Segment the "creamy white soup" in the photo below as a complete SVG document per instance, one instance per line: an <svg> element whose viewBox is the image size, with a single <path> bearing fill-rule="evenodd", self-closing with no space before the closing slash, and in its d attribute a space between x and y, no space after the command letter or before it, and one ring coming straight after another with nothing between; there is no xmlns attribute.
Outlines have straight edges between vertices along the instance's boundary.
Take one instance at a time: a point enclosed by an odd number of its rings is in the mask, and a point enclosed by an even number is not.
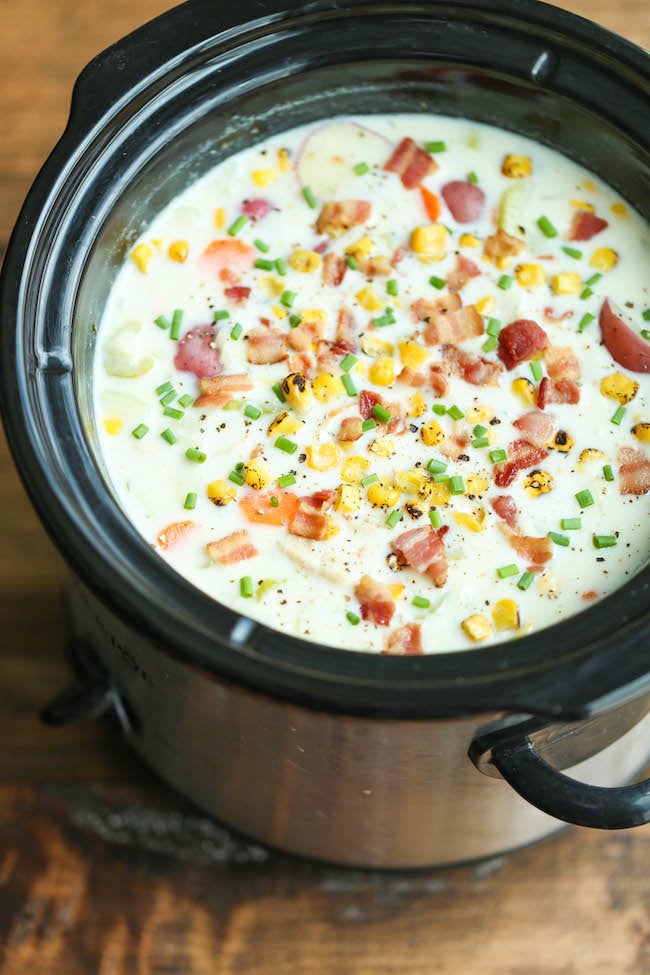
<svg viewBox="0 0 650 975"><path fill-rule="evenodd" d="M456 651L521 635L578 612L619 587L647 562L650 477L650 232L647 224L608 185L559 154L511 132L429 114L339 118L284 132L222 162L169 204L135 245L117 276L99 329L93 395L103 459L121 506L141 534L174 569L222 604L284 632L343 648L400 653Z"/></svg>

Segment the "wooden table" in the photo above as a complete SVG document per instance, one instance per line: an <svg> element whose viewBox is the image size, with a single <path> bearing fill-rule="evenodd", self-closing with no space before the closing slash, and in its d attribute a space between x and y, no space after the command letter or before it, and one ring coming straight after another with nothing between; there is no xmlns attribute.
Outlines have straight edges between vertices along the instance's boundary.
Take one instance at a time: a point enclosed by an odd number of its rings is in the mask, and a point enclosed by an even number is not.
<svg viewBox="0 0 650 975"><path fill-rule="evenodd" d="M291 860L237 840L169 793L129 754L112 727L97 722L53 731L40 726L36 710L64 685L62 588L65 568L26 502L2 439L0 466L0 509L3 513L0 552L0 741L0 975L418 975L646 975L650 970L650 828L613 835L571 830L542 846L473 867L418 874L381 875L324 868ZM164 0L87 0L86 4L65 0L0 0L0 246L2 250L29 184L65 123L72 81L89 58L118 37L172 5ZM569 0L564 4L650 48L650 3L646 0Z"/></svg>

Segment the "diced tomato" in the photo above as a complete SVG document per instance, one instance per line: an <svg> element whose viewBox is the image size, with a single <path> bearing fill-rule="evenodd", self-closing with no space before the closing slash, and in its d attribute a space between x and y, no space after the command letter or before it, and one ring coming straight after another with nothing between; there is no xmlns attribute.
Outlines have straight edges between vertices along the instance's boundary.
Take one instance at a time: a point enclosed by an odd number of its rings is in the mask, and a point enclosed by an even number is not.
<svg viewBox="0 0 650 975"><path fill-rule="evenodd" d="M338 313L336 331L335 335L337 350L340 349L342 354L351 353L357 351L357 325L351 312L345 308L341 308Z"/></svg>
<svg viewBox="0 0 650 975"><path fill-rule="evenodd" d="M638 449L627 447L621 447L618 452L620 494L624 495L631 494L639 496L648 493L650 489L650 460Z"/></svg>
<svg viewBox="0 0 650 975"><path fill-rule="evenodd" d="M458 292L473 278L478 276L482 273L479 267L472 261L463 255L459 253L456 258L456 268L448 273L446 279L447 286L451 292Z"/></svg>
<svg viewBox="0 0 650 975"><path fill-rule="evenodd" d="M220 375L223 369L220 352L216 344L217 330L212 326L194 327L179 341L174 359L174 365L180 371L191 372L199 378L212 377Z"/></svg>
<svg viewBox="0 0 650 975"><path fill-rule="evenodd" d="M511 529L516 530L518 526L518 513L516 503L512 497L508 495L499 495L491 500L491 505L497 516L503 520Z"/></svg>
<svg viewBox="0 0 650 975"><path fill-rule="evenodd" d="M442 352L443 360L449 371L473 385L480 386L497 386L503 368L497 363L480 356L474 356L450 345L443 347Z"/></svg>
<svg viewBox="0 0 650 975"><path fill-rule="evenodd" d="M243 213L247 216L254 222L263 219L272 209L272 205L269 201L262 199L253 199L244 201L241 208Z"/></svg>
<svg viewBox="0 0 650 975"><path fill-rule="evenodd" d="M580 398L580 391L576 383L569 379L561 379L556 381L545 377L541 380L538 392L538 405L541 410L545 409L548 404L567 404L574 405L578 403Z"/></svg>
<svg viewBox="0 0 650 975"><path fill-rule="evenodd" d="M485 195L482 189L476 185L465 181L456 180L448 183L441 190L442 196L454 219L459 223L469 223L478 219L481 215L485 201Z"/></svg>
<svg viewBox="0 0 650 975"><path fill-rule="evenodd" d="M186 538L197 526L195 522L190 520L175 522L168 525L160 532L157 538L157 544L159 548L166 550L171 548Z"/></svg>
<svg viewBox="0 0 650 975"><path fill-rule="evenodd" d="M420 191L425 209L429 218L433 222L438 221L441 212L440 201L437 195L429 190L425 187L421 185Z"/></svg>
<svg viewBox="0 0 650 975"><path fill-rule="evenodd" d="M554 434L556 426L554 418L538 410L534 410L525 414L514 421L513 426L525 435L525 439L535 447L545 447L551 440Z"/></svg>
<svg viewBox="0 0 650 975"><path fill-rule="evenodd" d="M247 334L247 358L250 363L259 364L271 364L286 358L286 337L283 333L264 327L254 329Z"/></svg>
<svg viewBox="0 0 650 975"><path fill-rule="evenodd" d="M203 271L217 276L221 270L226 270L232 273L243 273L247 271L253 266L255 259L255 249L237 237L227 239L214 239L203 252L199 259L199 265Z"/></svg>
<svg viewBox="0 0 650 975"><path fill-rule="evenodd" d="M298 497L291 492L277 490L268 492L254 491L243 495L239 501L239 506L248 522L278 526L286 524L291 520L298 506ZM276 507L271 504L271 497L276 497L278 503Z"/></svg>
<svg viewBox="0 0 650 975"><path fill-rule="evenodd" d="M601 308L599 319L600 328L603 342L614 360L625 368L633 372L646 373L650 372L650 345L631 329L614 310L608 298Z"/></svg>
<svg viewBox="0 0 650 975"><path fill-rule="evenodd" d="M547 537L533 537L520 535L514 532L508 534L509 542L516 553L523 559L531 563L533 567L543 564L550 560L553 554L553 545L551 540Z"/></svg>
<svg viewBox="0 0 650 975"><path fill-rule="evenodd" d="M398 174L405 188L410 190L418 186L426 176L438 169L438 165L432 157L418 146L412 138L404 138L396 148L385 166L386 170Z"/></svg>
<svg viewBox="0 0 650 975"><path fill-rule="evenodd" d="M363 432L362 427L362 422L361 417L347 417L342 420L338 438L340 442L353 442L361 438Z"/></svg>
<svg viewBox="0 0 650 975"><path fill-rule="evenodd" d="M549 377L554 380L564 379L575 380L580 379L580 367L579 362L571 347L567 347L548 345L544 353L545 360Z"/></svg>
<svg viewBox="0 0 650 975"><path fill-rule="evenodd" d="M209 378L201 378L199 382L201 394L196 400L194 404L197 408L220 408L235 398L237 394L254 390L254 384L246 374L237 374L235 375L225 375Z"/></svg>
<svg viewBox="0 0 650 975"><path fill-rule="evenodd" d="M395 604L387 588L374 580L368 575L363 575L360 581L354 588L354 593L360 604L361 615L363 619L384 626L389 626L395 609Z"/></svg>
<svg viewBox="0 0 650 975"><path fill-rule="evenodd" d="M235 286L225 288L224 293L225 297L237 304L240 304L244 302L250 297L251 291L251 287Z"/></svg>
<svg viewBox="0 0 650 975"><path fill-rule="evenodd" d="M397 628L388 635L383 652L393 654L408 655L423 654L421 639L421 624L417 623L409 623Z"/></svg>
<svg viewBox="0 0 650 975"><path fill-rule="evenodd" d="M426 573L438 588L444 586L447 576L447 559L443 541L441 535L430 526L423 526L403 533L391 542L391 549L407 565L419 572Z"/></svg>
<svg viewBox="0 0 650 975"><path fill-rule="evenodd" d="M522 240L507 233L503 229L499 228L496 233L487 237L485 241L484 252L487 257L494 261L518 255L524 249L525 245Z"/></svg>
<svg viewBox="0 0 650 975"><path fill-rule="evenodd" d="M256 557L259 553L250 540L247 530L241 529L221 539L207 544L206 549L211 559L215 562L222 565L230 565Z"/></svg>
<svg viewBox="0 0 650 975"><path fill-rule="evenodd" d="M513 482L520 471L534 467L547 457L547 451L533 445L527 441L522 439L511 444L507 451L508 460L496 463L493 470L495 484L501 488L509 486Z"/></svg>
<svg viewBox="0 0 650 975"><path fill-rule="evenodd" d="M325 285L332 287L340 286L345 276L348 266L346 260L333 252L330 252L325 255L323 262L322 278Z"/></svg>
<svg viewBox="0 0 650 975"><path fill-rule="evenodd" d="M532 358L547 347L549 343L547 334L535 321L523 319L513 321L500 331L498 341L498 356L509 371L521 362Z"/></svg>
<svg viewBox="0 0 650 975"><path fill-rule="evenodd" d="M577 210L572 219L568 238L572 241L586 241L591 239L609 225L607 221L584 209Z"/></svg>
<svg viewBox="0 0 650 975"><path fill-rule="evenodd" d="M325 233L332 237L337 236L353 227L363 224L369 220L372 210L372 206L368 201L358 200L329 201L323 205L316 226L318 233Z"/></svg>

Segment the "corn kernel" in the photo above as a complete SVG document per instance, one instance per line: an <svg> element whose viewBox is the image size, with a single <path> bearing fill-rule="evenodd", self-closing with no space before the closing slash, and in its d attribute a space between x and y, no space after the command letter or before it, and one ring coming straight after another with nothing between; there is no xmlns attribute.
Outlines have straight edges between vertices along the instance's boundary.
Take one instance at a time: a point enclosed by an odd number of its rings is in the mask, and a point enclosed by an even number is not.
<svg viewBox="0 0 650 975"><path fill-rule="evenodd" d="M224 506L232 502L236 496L236 489L234 485L228 481L222 480L216 480L207 485L207 496L216 506Z"/></svg>
<svg viewBox="0 0 650 975"><path fill-rule="evenodd" d="M473 248L479 246L480 242L479 238L469 233L465 233L460 236L459 241L460 246L464 247Z"/></svg>
<svg viewBox="0 0 650 975"><path fill-rule="evenodd" d="M441 222L415 228L411 236L410 243L411 249L422 258L430 260L440 260L445 256L448 239L448 234L445 227Z"/></svg>
<svg viewBox="0 0 650 975"><path fill-rule="evenodd" d="M524 488L530 497L538 497L551 491L554 484L553 478L549 472L541 470L536 470L529 473L526 477L523 484Z"/></svg>
<svg viewBox="0 0 650 975"><path fill-rule="evenodd" d="M114 436L120 433L123 426L122 420L118 418L106 418L102 420L103 427L107 435Z"/></svg>
<svg viewBox="0 0 650 975"><path fill-rule="evenodd" d="M530 175L532 171L532 161L530 157L516 154L507 154L504 158L501 169L503 175L512 179L518 179L526 177Z"/></svg>
<svg viewBox="0 0 650 975"><path fill-rule="evenodd" d="M512 392L520 398L525 405L536 405L537 399L537 394L536 389L532 382L526 378L518 378L513 381L511 386Z"/></svg>
<svg viewBox="0 0 650 975"><path fill-rule="evenodd" d="M284 172L288 170L290 163L290 157L288 149L284 148L280 148L278 152L278 156L279 166L280 170Z"/></svg>
<svg viewBox="0 0 650 975"><path fill-rule="evenodd" d="M600 385L600 392L605 397L617 400L620 404L624 405L630 402L636 395L639 389L639 384L629 377L624 374L618 372L610 375L602 379Z"/></svg>
<svg viewBox="0 0 650 975"><path fill-rule="evenodd" d="M217 229L224 229L226 222L226 212L224 208L216 208L214 218L215 225Z"/></svg>
<svg viewBox="0 0 650 975"><path fill-rule="evenodd" d="M176 262L181 263L185 262L189 254L189 245L187 241L183 240L176 240L170 244L168 251L168 256Z"/></svg>
<svg viewBox="0 0 650 975"><path fill-rule="evenodd" d="M345 513L352 513L360 508L362 499L361 487L356 484L340 484L336 491L336 497L334 505L335 510Z"/></svg>
<svg viewBox="0 0 650 975"><path fill-rule="evenodd" d="M373 358L384 356L392 355L394 351L394 344L375 335L366 333L361 340L361 347L363 352L367 355Z"/></svg>
<svg viewBox="0 0 650 975"><path fill-rule="evenodd" d="M650 423L644 421L635 424L631 429L632 434L641 442L646 444L650 444Z"/></svg>
<svg viewBox="0 0 650 975"><path fill-rule="evenodd" d="M142 273L146 273L150 261L153 255L153 250L148 244L142 243L137 246L134 249L130 254L131 258Z"/></svg>
<svg viewBox="0 0 650 975"><path fill-rule="evenodd" d="M272 479L269 471L264 461L258 457L247 462L241 471L248 486L255 490L262 490L270 484Z"/></svg>
<svg viewBox="0 0 650 975"><path fill-rule="evenodd" d="M394 382L395 374L394 362L392 358L384 357L380 357L373 362L368 371L368 378L373 384L383 386L389 386Z"/></svg>
<svg viewBox="0 0 650 975"><path fill-rule="evenodd" d="M311 407L313 399L313 395L307 378L302 373L291 373L282 380L281 387L288 403L297 413L306 413Z"/></svg>
<svg viewBox="0 0 650 975"><path fill-rule="evenodd" d="M369 486L367 490L367 500L375 507L381 507L383 508L395 506L398 502L400 497L400 492L392 486L380 480Z"/></svg>
<svg viewBox="0 0 650 975"><path fill-rule="evenodd" d="M491 626L489 620L484 616L480 614L475 614L463 620L461 626L466 635L474 642L480 642L488 638L491 634Z"/></svg>
<svg viewBox="0 0 650 975"><path fill-rule="evenodd" d="M322 261L321 255L314 251L299 248L292 253L289 259L289 263L293 269L303 273L310 273L319 269L321 265Z"/></svg>
<svg viewBox="0 0 650 975"><path fill-rule="evenodd" d="M456 523L461 526L465 527L473 532L483 532L487 526L486 509L480 509L476 514L472 514L456 511L453 516Z"/></svg>
<svg viewBox="0 0 650 975"><path fill-rule="evenodd" d="M576 273L560 273L553 276L551 280L551 288L556 295L576 294L580 291L582 286L580 276Z"/></svg>
<svg viewBox="0 0 650 975"><path fill-rule="evenodd" d="M278 174L276 170L270 169L261 169L252 172L251 176L253 181L257 186L262 188L268 186L277 179Z"/></svg>
<svg viewBox="0 0 650 975"><path fill-rule="evenodd" d="M537 264L519 264L515 269L515 275L519 284L525 287L534 287L539 286L545 283L545 273L543 267Z"/></svg>
<svg viewBox="0 0 650 975"><path fill-rule="evenodd" d="M575 444L574 438L570 434L563 430L559 430L554 436L552 440L547 445L547 447L567 454Z"/></svg>
<svg viewBox="0 0 650 975"><path fill-rule="evenodd" d="M596 192L597 188L595 184L591 180L585 179L582 184L585 189L590 192Z"/></svg>
<svg viewBox="0 0 650 975"><path fill-rule="evenodd" d="M399 353L402 364L406 367L416 371L422 366L429 356L429 351L418 343L414 341L401 341L399 344Z"/></svg>
<svg viewBox="0 0 650 975"><path fill-rule="evenodd" d="M364 456L355 455L348 458L344 463L341 470L341 474L342 480L348 484L358 484L365 475L370 465L368 460Z"/></svg>
<svg viewBox="0 0 650 975"><path fill-rule="evenodd" d="M322 403L328 403L344 394L344 388L339 378L330 373L322 373L312 381L312 391L315 398Z"/></svg>
<svg viewBox="0 0 650 975"><path fill-rule="evenodd" d="M511 265L514 259L514 255L503 255L495 258L495 263L498 269L503 270L507 270Z"/></svg>
<svg viewBox="0 0 650 975"><path fill-rule="evenodd" d="M306 447L305 451L307 455L307 463L310 468L319 471L326 471L338 466L341 456L340 450L336 444L332 443L325 443L327 444Z"/></svg>
<svg viewBox="0 0 650 975"><path fill-rule="evenodd" d="M364 236L355 243L352 244L347 247L345 253L348 255L355 257L366 257L371 253L375 245L373 241L368 237Z"/></svg>
<svg viewBox="0 0 650 975"><path fill-rule="evenodd" d="M356 298L360 305L367 311L372 312L380 310L383 306L383 302L371 287L366 287L357 293Z"/></svg>
<svg viewBox="0 0 650 975"><path fill-rule="evenodd" d="M611 212L620 217L626 218L630 215L628 211L624 204L618 202L611 205Z"/></svg>
<svg viewBox="0 0 650 975"><path fill-rule="evenodd" d="M492 408L485 404L477 404L470 407L466 411L466 417L469 423L483 423L488 422L494 418L494 412Z"/></svg>
<svg viewBox="0 0 650 975"><path fill-rule="evenodd" d="M404 599L405 595L405 586L401 584L391 584L387 587L394 600Z"/></svg>
<svg viewBox="0 0 650 975"><path fill-rule="evenodd" d="M413 495L420 494L424 485L429 479L426 473L416 468L406 471L398 472L395 476L395 487L399 489L402 493Z"/></svg>
<svg viewBox="0 0 650 975"><path fill-rule="evenodd" d="M495 302L493 296L486 296L475 302L475 307L479 314L484 315L490 314L494 307Z"/></svg>
<svg viewBox="0 0 650 975"><path fill-rule="evenodd" d="M296 433L302 424L298 419L292 416L286 411L282 411L271 421L267 432L269 437L272 436L291 434Z"/></svg>
<svg viewBox="0 0 650 975"><path fill-rule="evenodd" d="M593 213L595 209L593 205L588 202L580 200L571 200L570 203L574 208L583 209L589 212Z"/></svg>
<svg viewBox="0 0 650 975"><path fill-rule="evenodd" d="M165 240L162 238L155 238L151 240L151 244L161 253L164 248L165 244Z"/></svg>
<svg viewBox="0 0 650 975"><path fill-rule="evenodd" d="M285 290L285 284L280 280L269 276L265 276L260 279L260 288L267 297L276 297Z"/></svg>
<svg viewBox="0 0 650 975"><path fill-rule="evenodd" d="M520 620L519 609L516 602L511 599L503 599L496 602L492 610L492 618L497 631L501 631L510 629L515 630L519 628L520 624Z"/></svg>
<svg viewBox="0 0 650 975"><path fill-rule="evenodd" d="M587 448L580 452L578 468L582 469L589 463L596 461L602 461L607 459L605 454L601 451L595 448Z"/></svg>
<svg viewBox="0 0 650 975"><path fill-rule="evenodd" d="M407 412L407 416L412 417L418 417L427 413L427 404L422 395L418 390L409 397L409 404Z"/></svg>
<svg viewBox="0 0 650 975"><path fill-rule="evenodd" d="M328 539L334 537L340 533L340 529L334 518L329 514L327 526L325 534L325 539Z"/></svg>
<svg viewBox="0 0 650 975"><path fill-rule="evenodd" d="M387 437L381 437L373 440L368 446L368 450L377 456L384 458L390 458L395 453L395 449L393 440Z"/></svg>
<svg viewBox="0 0 650 975"><path fill-rule="evenodd" d="M480 496L488 490L489 485L489 481L484 475L470 475L465 479L466 489L466 493L469 495Z"/></svg>
<svg viewBox="0 0 650 975"><path fill-rule="evenodd" d="M611 270L617 265L619 258L618 253L611 248L604 247L596 249L590 258L590 265L602 272L606 272Z"/></svg>
<svg viewBox="0 0 650 975"><path fill-rule="evenodd" d="M324 326L327 322L327 312L323 309L308 309L301 311L300 315L303 323L308 324L306 323Z"/></svg>
<svg viewBox="0 0 650 975"><path fill-rule="evenodd" d="M287 309L281 306L277 305L272 305L272 310L278 319L284 319L287 317L288 313Z"/></svg>
<svg viewBox="0 0 650 975"><path fill-rule="evenodd" d="M420 431L421 437L425 445L430 446L436 446L443 442L445 438L445 434L440 425L437 421L432 419L422 426Z"/></svg>
<svg viewBox="0 0 650 975"><path fill-rule="evenodd" d="M429 501L430 504L435 507L441 506L445 506L449 503L451 496L450 489L447 482L435 482L430 478L423 485L420 494Z"/></svg>

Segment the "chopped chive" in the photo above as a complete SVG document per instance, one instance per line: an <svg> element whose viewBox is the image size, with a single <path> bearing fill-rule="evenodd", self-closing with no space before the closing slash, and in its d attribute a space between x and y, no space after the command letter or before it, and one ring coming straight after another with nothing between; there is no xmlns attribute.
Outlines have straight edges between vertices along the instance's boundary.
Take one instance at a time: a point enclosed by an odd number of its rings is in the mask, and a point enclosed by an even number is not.
<svg viewBox="0 0 650 975"><path fill-rule="evenodd" d="M497 282L497 286L504 291L509 289L513 283L513 278L508 275L504 274L500 276Z"/></svg>
<svg viewBox="0 0 650 975"><path fill-rule="evenodd" d="M580 518L566 518L560 520L560 526L564 531L571 530L577 530L581 529L582 524Z"/></svg>
<svg viewBox="0 0 650 975"><path fill-rule="evenodd" d="M132 430L132 436L139 440L140 440L149 432L149 428L146 424L142 423Z"/></svg>
<svg viewBox="0 0 650 975"><path fill-rule="evenodd" d="M465 486L463 477L459 475L455 475L450 478L449 483L449 487L451 495L461 495L465 493Z"/></svg>
<svg viewBox="0 0 650 975"><path fill-rule="evenodd" d="M351 255L346 256L346 262L349 269L354 270L359 270L359 265L356 259Z"/></svg>
<svg viewBox="0 0 650 975"><path fill-rule="evenodd" d="M353 167L354 172L359 176L364 175L370 170L370 166L365 162L360 162Z"/></svg>
<svg viewBox="0 0 650 975"><path fill-rule="evenodd" d="M253 241L255 247L263 253L267 253L270 249L271 245L262 240L258 238Z"/></svg>
<svg viewBox="0 0 650 975"><path fill-rule="evenodd" d="M277 480L278 486L283 489L296 484L296 480L295 476L291 473L281 476Z"/></svg>
<svg viewBox="0 0 650 975"><path fill-rule="evenodd" d="M581 332L585 330L595 319L595 315L587 311L582 317L578 325L578 330Z"/></svg>
<svg viewBox="0 0 650 975"><path fill-rule="evenodd" d="M432 286L438 290L442 290L446 285L445 280L437 276L434 275L429 278L429 282Z"/></svg>
<svg viewBox="0 0 650 975"><path fill-rule="evenodd" d="M397 279L390 279L386 285L386 290L389 295L393 296L397 296L399 293L399 284Z"/></svg>
<svg viewBox="0 0 650 975"><path fill-rule="evenodd" d="M416 607L421 609L425 609L429 608L430 604L430 600L424 597L418 595L412 598L412 605Z"/></svg>
<svg viewBox="0 0 650 975"><path fill-rule="evenodd" d="M376 421L371 418L367 418L369 419L364 420L362 424L362 430L364 433L376 429L377 425Z"/></svg>
<svg viewBox="0 0 650 975"><path fill-rule="evenodd" d="M614 473L612 468L609 464L603 466L603 475L605 480L609 482L614 481Z"/></svg>
<svg viewBox="0 0 650 975"><path fill-rule="evenodd" d="M442 473L446 470L448 465L444 462L437 459L431 459L427 465L427 469L434 474Z"/></svg>
<svg viewBox="0 0 650 975"><path fill-rule="evenodd" d="M270 499L270 505L275 508L279 507L279 499L274 494Z"/></svg>
<svg viewBox="0 0 650 975"><path fill-rule="evenodd" d="M492 463L494 464L508 460L507 459L507 454L505 449L499 448L494 450L490 451L489 456Z"/></svg>
<svg viewBox="0 0 650 975"><path fill-rule="evenodd" d="M358 362L358 358L351 353L346 355L340 364L341 369L347 372Z"/></svg>
<svg viewBox="0 0 650 975"><path fill-rule="evenodd" d="M282 389L279 381L272 385L272 389L275 394L280 401L280 402L284 403L286 402L286 398Z"/></svg>
<svg viewBox="0 0 650 975"><path fill-rule="evenodd" d="M524 572L518 581L517 585L520 590L526 590L530 587L533 582L535 578L535 572Z"/></svg>
<svg viewBox="0 0 650 975"><path fill-rule="evenodd" d="M184 417L184 411L174 408L168 406L163 411L164 415L172 419L179 420Z"/></svg>
<svg viewBox="0 0 650 975"><path fill-rule="evenodd" d="M452 417L453 420L457 421L465 417L465 413L457 405L453 405L447 409L447 414Z"/></svg>
<svg viewBox="0 0 650 975"><path fill-rule="evenodd" d="M191 447L186 450L185 456L189 461L196 463L203 464L207 458L206 454L197 448Z"/></svg>
<svg viewBox="0 0 650 975"><path fill-rule="evenodd" d="M289 323L291 328L294 328L301 324L302 320L301 316L296 314L289 315Z"/></svg>
<svg viewBox="0 0 650 975"><path fill-rule="evenodd" d="M175 400L177 395L175 390L171 389L162 396L159 401L162 406L165 407Z"/></svg>
<svg viewBox="0 0 650 975"><path fill-rule="evenodd" d="M434 529L439 529L442 525L442 519L440 514L437 509L433 509L429 511L429 519L431 524Z"/></svg>
<svg viewBox="0 0 650 975"><path fill-rule="evenodd" d="M166 428L165 430L161 432L161 438L165 440L168 444L172 445L176 443L177 439L176 435L174 433L170 428Z"/></svg>
<svg viewBox="0 0 650 975"><path fill-rule="evenodd" d="M568 256L574 259L578 259L582 258L583 254L581 250L568 246L562 246L562 251Z"/></svg>
<svg viewBox="0 0 650 975"><path fill-rule="evenodd" d="M540 361L535 360L530 363L530 367L531 373L533 377L536 382L541 382L544 375L543 367Z"/></svg>
<svg viewBox="0 0 650 975"><path fill-rule="evenodd" d="M425 143L425 150L429 153L437 153L446 151L447 146L445 140L438 140L436 141L432 141Z"/></svg>
<svg viewBox="0 0 650 975"><path fill-rule="evenodd" d="M650 321L650 308L646 309L642 312L642 317L644 321Z"/></svg>
<svg viewBox="0 0 650 975"><path fill-rule="evenodd" d="M313 209L316 209L318 205L315 195L309 186L305 186L303 189L303 196L309 207Z"/></svg>
<svg viewBox="0 0 650 975"><path fill-rule="evenodd" d="M501 579L509 578L519 573L519 568L514 564L508 564L508 565L501 567L497 569L497 576Z"/></svg>
<svg viewBox="0 0 650 975"><path fill-rule="evenodd" d="M283 436L279 436L275 442L275 446L279 449L289 454L293 454L298 448L298 444L294 442Z"/></svg>
<svg viewBox="0 0 650 975"><path fill-rule="evenodd" d="M433 479L434 483L447 483L450 479L450 475L444 472L438 472L433 475Z"/></svg>
<svg viewBox="0 0 650 975"><path fill-rule="evenodd" d="M373 406L371 411L374 418L383 424L388 424L392 418L391 413L384 407L378 403Z"/></svg>
<svg viewBox="0 0 650 975"><path fill-rule="evenodd" d="M490 317L487 324L486 329L487 334L493 337L497 337L501 329L501 322L498 318Z"/></svg>
<svg viewBox="0 0 650 975"><path fill-rule="evenodd" d="M613 547L617 545L617 538L612 535L593 535L593 544L595 548L599 549Z"/></svg>
<svg viewBox="0 0 650 975"><path fill-rule="evenodd" d="M394 528L399 522L402 518L402 513L398 509L394 509L388 516L385 523L389 528Z"/></svg>
<svg viewBox="0 0 650 975"><path fill-rule="evenodd" d="M186 496L184 503L184 510L194 510L196 506L197 500L197 494L193 492L189 492Z"/></svg>
<svg viewBox="0 0 650 975"><path fill-rule="evenodd" d="M253 405L250 404L245 407L244 411L244 415L249 418L253 420L257 420L262 415L262 411Z"/></svg>
<svg viewBox="0 0 650 975"><path fill-rule="evenodd" d="M233 469L228 476L228 480L237 485L241 486L245 483L245 479L241 472L235 469Z"/></svg>
<svg viewBox="0 0 650 975"><path fill-rule="evenodd" d="M245 576L240 578L240 593L242 597L247 598L252 598L253 594L253 582L251 576Z"/></svg>
<svg viewBox="0 0 650 975"><path fill-rule="evenodd" d="M292 307L293 303L294 303L297 296L296 292L288 290L285 290L282 294L280 298L281 304L288 308Z"/></svg>
<svg viewBox="0 0 650 975"><path fill-rule="evenodd" d="M553 531L549 531L547 534L549 539L557 545L565 547L569 546L571 540L566 536L565 536Z"/></svg>
<svg viewBox="0 0 650 975"><path fill-rule="evenodd" d="M377 327L381 327L389 325L395 324L396 320L394 314L393 309L387 306L383 315L374 320L374 325Z"/></svg>
<svg viewBox="0 0 650 975"><path fill-rule="evenodd" d="M450 236L453 236L454 231L453 228L448 225L444 224L443 225Z"/></svg>
<svg viewBox="0 0 650 975"><path fill-rule="evenodd" d="M228 235L234 237L246 226L249 221L249 217L242 213L231 225L227 231Z"/></svg>
<svg viewBox="0 0 650 975"><path fill-rule="evenodd" d="M477 174L473 171L470 171L467 175L467 180L470 184L475 185L479 182Z"/></svg>
<svg viewBox="0 0 650 975"><path fill-rule="evenodd" d="M644 329L642 329L640 334L643 339L649 342L650 342L650 330Z"/></svg>
<svg viewBox="0 0 650 975"><path fill-rule="evenodd" d="M158 396L160 396L173 389L173 384L169 380L157 387L155 391Z"/></svg>
<svg viewBox="0 0 650 975"><path fill-rule="evenodd" d="M447 407L442 404L437 403L432 405L432 410L436 415L441 416L446 415L447 411Z"/></svg>
<svg viewBox="0 0 650 975"><path fill-rule="evenodd" d="M593 291L589 287L585 287L578 297L582 300L586 300L593 295Z"/></svg>
<svg viewBox="0 0 650 975"><path fill-rule="evenodd" d="M595 503L593 497L591 493L587 488L576 493L575 497L578 503L582 509L589 507Z"/></svg>
<svg viewBox="0 0 650 975"><path fill-rule="evenodd" d="M287 273L287 266L286 262L283 258L279 258L275 260L275 266L277 273L281 276L285 276Z"/></svg>
<svg viewBox="0 0 650 975"><path fill-rule="evenodd" d="M360 483L364 487L368 487L380 479L376 473L372 473L362 478Z"/></svg>
<svg viewBox="0 0 650 975"><path fill-rule="evenodd" d="M214 311L213 317L215 322L226 320L230 318L230 312L224 309Z"/></svg>
<svg viewBox="0 0 650 975"><path fill-rule="evenodd" d="M348 621L352 626L356 626L360 623L361 619L360 617L351 611L346 612L346 617Z"/></svg>
<svg viewBox="0 0 650 975"><path fill-rule="evenodd" d="M270 271L274 270L274 263L272 260L264 258L257 258L254 263L254 267L261 270Z"/></svg>
<svg viewBox="0 0 650 975"><path fill-rule="evenodd" d="M242 461L235 463L235 470L239 472L241 472L243 469L245 465L243 461Z"/></svg>
<svg viewBox="0 0 650 975"><path fill-rule="evenodd" d="M355 386L352 378L349 373L344 373L342 377L341 376L341 381L348 395L352 397L357 395L357 390Z"/></svg>
<svg viewBox="0 0 650 975"><path fill-rule="evenodd" d="M163 315L161 315L154 319L154 323L161 329L165 330L170 327L170 323L168 319Z"/></svg>
<svg viewBox="0 0 650 975"><path fill-rule="evenodd" d="M627 411L625 407L619 406L614 413L611 418L610 422L616 425L620 425Z"/></svg>
<svg viewBox="0 0 650 975"><path fill-rule="evenodd" d="M181 407L185 409L191 405L194 401L193 397L189 394L185 394L179 398L178 402Z"/></svg>
<svg viewBox="0 0 650 975"><path fill-rule="evenodd" d="M173 340L178 340L183 319L185 313L180 309L176 309L173 313L170 331L170 338Z"/></svg>
<svg viewBox="0 0 650 975"><path fill-rule="evenodd" d="M542 216L538 218L537 223L538 227L547 238L553 238L558 235L558 231L546 216Z"/></svg>
<svg viewBox="0 0 650 975"><path fill-rule="evenodd" d="M472 447L476 449L483 448L489 446L489 437L480 437L472 441Z"/></svg>
<svg viewBox="0 0 650 975"><path fill-rule="evenodd" d="M473 435L476 437L482 437L486 435L488 431L486 427L478 423L473 429Z"/></svg>
<svg viewBox="0 0 650 975"><path fill-rule="evenodd" d="M242 333L243 328L241 324L236 322L230 332L230 338L234 340L238 340Z"/></svg>
<svg viewBox="0 0 650 975"><path fill-rule="evenodd" d="M597 272L585 281L585 284L590 287L595 284L602 279L603 275L602 273Z"/></svg>
<svg viewBox="0 0 650 975"><path fill-rule="evenodd" d="M499 343L497 338L493 336L489 336L482 345L481 348L486 354L493 351L497 348Z"/></svg>

